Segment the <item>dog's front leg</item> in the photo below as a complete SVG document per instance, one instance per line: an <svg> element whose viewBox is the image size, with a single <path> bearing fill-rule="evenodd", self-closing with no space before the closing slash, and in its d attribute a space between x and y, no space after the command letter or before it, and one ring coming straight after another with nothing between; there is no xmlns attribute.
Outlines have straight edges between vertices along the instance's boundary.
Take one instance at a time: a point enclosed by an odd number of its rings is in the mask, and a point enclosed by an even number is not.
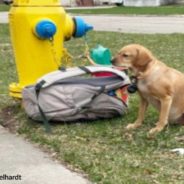
<svg viewBox="0 0 184 184"><path fill-rule="evenodd" d="M142 125L144 118L145 112L148 106L148 104L147 100L142 97L141 98L139 109L137 120L133 123L132 124L128 124L126 128L128 130L134 129L140 127Z"/></svg>
<svg viewBox="0 0 184 184"><path fill-rule="evenodd" d="M160 100L161 104L161 106L159 120L157 123L155 128L154 128L149 131L149 136L155 135L154 134L159 132L163 130L164 128L168 123L168 118L172 102L172 97L170 96L166 96L168 97L163 98Z"/></svg>

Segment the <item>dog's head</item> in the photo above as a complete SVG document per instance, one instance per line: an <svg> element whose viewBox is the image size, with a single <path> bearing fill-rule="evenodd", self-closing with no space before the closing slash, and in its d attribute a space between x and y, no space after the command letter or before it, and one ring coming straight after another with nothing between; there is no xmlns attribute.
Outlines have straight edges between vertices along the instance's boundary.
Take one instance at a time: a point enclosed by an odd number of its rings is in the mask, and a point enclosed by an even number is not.
<svg viewBox="0 0 184 184"><path fill-rule="evenodd" d="M149 63L153 60L153 56L151 52L149 50L142 46L137 44L131 44L122 48L111 61L114 66L123 67L125 67L131 69L136 72L139 71L143 72L146 68Z"/></svg>

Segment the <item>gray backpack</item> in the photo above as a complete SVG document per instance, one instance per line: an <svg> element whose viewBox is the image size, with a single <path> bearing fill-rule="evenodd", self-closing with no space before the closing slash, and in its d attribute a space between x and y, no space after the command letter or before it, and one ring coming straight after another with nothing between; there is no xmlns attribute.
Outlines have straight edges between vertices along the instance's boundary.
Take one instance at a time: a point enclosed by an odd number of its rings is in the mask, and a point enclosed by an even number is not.
<svg viewBox="0 0 184 184"><path fill-rule="evenodd" d="M40 78L36 84L32 86L28 86L24 88L22 93L23 101L23 105L28 116L34 120L43 121L45 124L47 131L50 131L49 121L65 121L63 122L82 120L93 120L101 118L111 118L115 116L122 115L126 112L127 106L127 101L124 101L118 98L113 92L118 89L127 86L130 82L128 76L124 72L108 67L89 66L87 67L77 67L65 69L58 70L48 74ZM101 72L109 72L114 75L107 77L92 77L91 73L92 74Z"/></svg>

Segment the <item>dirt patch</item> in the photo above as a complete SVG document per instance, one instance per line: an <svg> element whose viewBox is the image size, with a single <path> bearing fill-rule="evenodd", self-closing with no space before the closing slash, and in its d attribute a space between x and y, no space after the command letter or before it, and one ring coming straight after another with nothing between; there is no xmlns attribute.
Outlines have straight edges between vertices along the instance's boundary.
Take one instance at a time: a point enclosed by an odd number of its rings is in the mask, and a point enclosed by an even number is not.
<svg viewBox="0 0 184 184"><path fill-rule="evenodd" d="M18 116L15 116L15 114L14 107L7 107L2 109L1 108L0 115L0 124L4 127L8 129L9 129L10 132L15 133L16 133L19 127L18 119L16 117Z"/></svg>

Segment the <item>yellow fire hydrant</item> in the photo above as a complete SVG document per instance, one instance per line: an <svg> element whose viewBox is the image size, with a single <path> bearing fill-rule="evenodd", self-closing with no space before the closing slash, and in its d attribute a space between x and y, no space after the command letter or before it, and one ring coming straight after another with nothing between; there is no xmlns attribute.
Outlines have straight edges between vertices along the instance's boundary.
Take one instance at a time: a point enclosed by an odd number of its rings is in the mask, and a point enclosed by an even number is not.
<svg viewBox="0 0 184 184"><path fill-rule="evenodd" d="M55 70L62 65L62 58L64 54L64 50L63 42L70 39L72 37L81 37L85 35L87 31L91 30L93 27L87 24L79 17L75 17L73 18L68 15L60 4L60 0L14 0L11 8L9 13L10 31L15 58L19 82L10 84L9 88L10 90L10 96L18 98L21 98L21 92L24 87L28 85L34 84L38 78L45 74Z"/></svg>

